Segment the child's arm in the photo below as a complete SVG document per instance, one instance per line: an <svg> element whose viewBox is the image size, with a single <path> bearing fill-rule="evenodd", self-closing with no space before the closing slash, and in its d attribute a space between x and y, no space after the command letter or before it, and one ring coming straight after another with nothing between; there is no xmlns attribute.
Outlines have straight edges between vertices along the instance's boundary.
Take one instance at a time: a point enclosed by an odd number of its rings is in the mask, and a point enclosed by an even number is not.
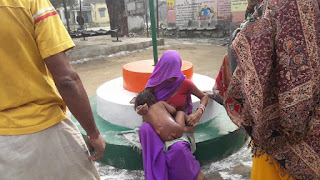
<svg viewBox="0 0 320 180"><path fill-rule="evenodd" d="M173 116L175 116L176 112L177 112L175 107L172 106L167 103L168 102L162 101L162 103L170 114Z"/></svg>

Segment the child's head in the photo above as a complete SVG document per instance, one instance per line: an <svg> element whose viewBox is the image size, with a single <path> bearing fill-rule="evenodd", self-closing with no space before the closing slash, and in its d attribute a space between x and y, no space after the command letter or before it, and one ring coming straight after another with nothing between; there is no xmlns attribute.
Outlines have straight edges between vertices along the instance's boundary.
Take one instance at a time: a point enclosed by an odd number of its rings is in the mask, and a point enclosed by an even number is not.
<svg viewBox="0 0 320 180"><path fill-rule="evenodd" d="M145 89L138 94L135 100L135 102L134 109L135 109L140 105L142 105L147 104L149 107L157 102L157 99L154 93L148 88Z"/></svg>

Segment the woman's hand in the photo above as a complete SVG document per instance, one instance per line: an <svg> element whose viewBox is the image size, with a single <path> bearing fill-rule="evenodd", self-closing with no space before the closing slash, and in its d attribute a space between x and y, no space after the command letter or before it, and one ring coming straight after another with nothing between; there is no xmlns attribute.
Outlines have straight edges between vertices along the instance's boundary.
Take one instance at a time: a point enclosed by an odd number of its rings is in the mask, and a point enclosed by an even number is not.
<svg viewBox="0 0 320 180"><path fill-rule="evenodd" d="M189 125L194 126L194 127L198 125L198 123L200 120L202 113L203 113L201 109L199 109L201 108L197 109L197 111L191 114L187 117L187 125Z"/></svg>
<svg viewBox="0 0 320 180"><path fill-rule="evenodd" d="M205 108L204 107L203 111L201 108L198 108L197 111L189 115L189 117L187 119L187 125L197 126ZM201 91L196 87L191 91L191 95L192 94L196 96L200 99L200 104L201 104L205 107L207 107L206 106L208 102L208 95L207 95L202 91Z"/></svg>

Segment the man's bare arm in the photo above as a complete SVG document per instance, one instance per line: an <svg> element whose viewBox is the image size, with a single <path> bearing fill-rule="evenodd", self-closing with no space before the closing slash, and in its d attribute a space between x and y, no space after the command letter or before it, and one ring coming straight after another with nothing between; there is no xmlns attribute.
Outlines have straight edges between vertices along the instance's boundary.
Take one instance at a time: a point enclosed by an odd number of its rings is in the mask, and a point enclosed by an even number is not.
<svg viewBox="0 0 320 180"><path fill-rule="evenodd" d="M80 79L78 75L72 67L69 62L64 52L62 52L47 58L44 61L52 75L54 81L58 90L69 109L74 116L76 118L87 133L88 136L93 137L99 137L96 139L92 139L88 140L88 144L90 151L97 149L98 153L90 157L91 160L96 160L102 157L104 152L106 143L103 138L99 136L99 132L94 120L88 97Z"/></svg>

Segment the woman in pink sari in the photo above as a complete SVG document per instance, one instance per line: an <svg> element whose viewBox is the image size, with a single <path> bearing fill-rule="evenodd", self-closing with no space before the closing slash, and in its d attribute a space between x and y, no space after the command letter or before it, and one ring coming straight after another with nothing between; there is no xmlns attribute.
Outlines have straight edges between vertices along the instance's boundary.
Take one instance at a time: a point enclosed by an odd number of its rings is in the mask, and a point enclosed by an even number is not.
<svg viewBox="0 0 320 180"><path fill-rule="evenodd" d="M191 151L194 139L193 134L189 134L164 145L162 141L150 124L146 123L140 127L139 132L140 141L142 146L143 160L145 176L146 180L187 180L206 179L200 170L200 165L193 155ZM188 116L187 121L187 125L197 125L208 101L208 97L201 91L188 79L184 76L181 70L182 62L179 53L171 50L165 52L157 64L146 86L146 88L153 90L159 102L160 101L165 101L173 106L178 110L184 111ZM193 94L201 100L200 105L196 112L192 113L192 109L191 94ZM164 148L167 148L167 152L164 152Z"/></svg>

